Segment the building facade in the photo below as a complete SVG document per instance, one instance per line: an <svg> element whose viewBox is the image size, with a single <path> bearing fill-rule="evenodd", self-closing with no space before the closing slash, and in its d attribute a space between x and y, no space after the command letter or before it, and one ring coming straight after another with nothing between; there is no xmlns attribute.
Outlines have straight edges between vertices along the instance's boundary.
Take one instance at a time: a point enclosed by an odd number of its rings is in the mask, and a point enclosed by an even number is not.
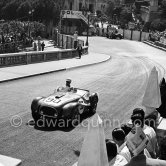
<svg viewBox="0 0 166 166"><path fill-rule="evenodd" d="M99 11L103 12L106 10L107 6L107 0L65 0L64 7L61 13L61 32L67 34L74 34L75 31L79 31L77 32L81 35L85 32L87 32L87 27L89 26L91 31L93 29L92 33L95 32L95 29L93 25L93 21L96 16L96 12Z"/></svg>
<svg viewBox="0 0 166 166"><path fill-rule="evenodd" d="M98 10L102 11L106 10L107 5L107 1L109 0L65 0L64 9L65 10L83 11L85 10L86 11L90 11L92 13L96 12Z"/></svg>
<svg viewBox="0 0 166 166"><path fill-rule="evenodd" d="M141 9L141 17L144 22L151 22L153 20L158 18L160 13L159 14L158 7L158 0L149 0L149 6L142 6Z"/></svg>

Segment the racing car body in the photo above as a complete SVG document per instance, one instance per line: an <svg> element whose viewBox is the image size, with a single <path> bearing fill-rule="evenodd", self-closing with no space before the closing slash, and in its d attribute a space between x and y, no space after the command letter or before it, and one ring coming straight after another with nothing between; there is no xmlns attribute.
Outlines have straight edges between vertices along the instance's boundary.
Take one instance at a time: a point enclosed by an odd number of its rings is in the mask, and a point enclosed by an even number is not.
<svg viewBox="0 0 166 166"><path fill-rule="evenodd" d="M107 36L106 34L107 38L114 39L123 39L123 34L119 33L118 30L118 26L116 26L110 25L109 27L108 25L107 32Z"/></svg>
<svg viewBox="0 0 166 166"><path fill-rule="evenodd" d="M114 39L123 39L123 35L117 32L108 32L107 37L107 38Z"/></svg>
<svg viewBox="0 0 166 166"><path fill-rule="evenodd" d="M35 122L40 119L44 117L60 119L74 119L79 115L84 113L85 112L93 113L93 115L96 111L98 101L98 97L97 93L89 94L91 93L87 90L75 88L74 88L71 90L66 92L66 91L57 90L52 94L47 97L38 97L33 100L31 106L32 116Z"/></svg>

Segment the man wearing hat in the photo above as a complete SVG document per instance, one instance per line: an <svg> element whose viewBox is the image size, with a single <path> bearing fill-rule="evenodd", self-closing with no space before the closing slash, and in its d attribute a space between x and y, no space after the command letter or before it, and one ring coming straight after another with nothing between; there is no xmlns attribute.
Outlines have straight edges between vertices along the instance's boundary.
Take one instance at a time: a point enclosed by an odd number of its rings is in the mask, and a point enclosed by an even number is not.
<svg viewBox="0 0 166 166"><path fill-rule="evenodd" d="M145 113L143 109L141 108L135 108L133 111L132 116L131 114L131 118L133 126L137 125L136 124L140 125L148 139L149 139L149 143L147 145L147 149L150 154L152 158L156 158L157 157L158 149L158 144L156 136L156 133L152 127L146 125L145 122Z"/></svg>

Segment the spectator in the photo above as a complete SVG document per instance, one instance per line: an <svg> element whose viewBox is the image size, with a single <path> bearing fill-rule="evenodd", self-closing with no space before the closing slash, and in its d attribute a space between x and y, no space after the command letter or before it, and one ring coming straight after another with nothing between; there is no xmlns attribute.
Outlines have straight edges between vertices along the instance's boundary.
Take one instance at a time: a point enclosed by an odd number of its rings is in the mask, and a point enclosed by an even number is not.
<svg viewBox="0 0 166 166"><path fill-rule="evenodd" d="M81 59L82 52L82 48L81 44L78 44L77 51L78 51L79 59Z"/></svg>
<svg viewBox="0 0 166 166"><path fill-rule="evenodd" d="M126 145L126 141L125 140L126 136L124 131L120 128L115 128L112 132L112 137L114 141L118 146L118 153L124 157L127 161L128 162L130 161L131 157L129 150Z"/></svg>
<svg viewBox="0 0 166 166"><path fill-rule="evenodd" d="M159 158L163 160L166 160L166 137L165 135L161 141L161 142L160 146L161 144L160 150L160 154Z"/></svg>
<svg viewBox="0 0 166 166"><path fill-rule="evenodd" d="M34 51L37 51L37 45L36 41L33 41L32 46Z"/></svg>
<svg viewBox="0 0 166 166"><path fill-rule="evenodd" d="M123 132L124 130L126 137L127 135L131 130L132 128L126 124L122 124L121 127L122 130L123 128Z"/></svg>
<svg viewBox="0 0 166 166"><path fill-rule="evenodd" d="M118 153L124 157L125 157L125 159L129 162L131 160L131 156L128 148L126 145L126 136L124 131L120 128L115 128L112 132L112 137L115 142L118 146ZM147 150L146 148L144 151L144 155L145 153L146 157L150 157L151 159L151 157L148 151Z"/></svg>
<svg viewBox="0 0 166 166"><path fill-rule="evenodd" d="M166 107L166 85L165 78L163 78L160 84L160 89L161 99L161 103L162 103L159 108L156 109L160 114L162 117L166 118L166 111L165 113Z"/></svg>
<svg viewBox="0 0 166 166"><path fill-rule="evenodd" d="M140 152L139 153L134 155L134 151L137 149L133 149L133 146L130 146L130 145L132 141L133 140L128 141L127 139L127 145L131 154L132 157L129 163L128 163L124 166L166 166L166 161L158 159L154 159L146 157L144 153L144 147L146 146L146 142L144 142L145 144L145 146L142 145L142 141L140 142L141 141L134 142L136 143L135 148L136 146L138 150L139 148ZM141 137L140 139L142 139Z"/></svg>
<svg viewBox="0 0 166 166"><path fill-rule="evenodd" d="M74 49L78 48L77 47L78 39L78 35L77 31L75 31L74 36Z"/></svg>
<svg viewBox="0 0 166 166"><path fill-rule="evenodd" d="M158 153L158 145L157 141L156 134L153 128L144 124L145 120L145 114L144 110L140 108L135 108L137 109L134 109L132 114L131 117L132 123L135 127L135 124L139 124L142 128L147 137L148 137L149 141L148 146L147 144L147 149L150 154L152 158L156 158Z"/></svg>
<svg viewBox="0 0 166 166"><path fill-rule="evenodd" d="M54 46L55 47L59 46L58 45L58 29L55 29L53 34Z"/></svg>
<svg viewBox="0 0 166 166"><path fill-rule="evenodd" d="M104 36L104 28L102 28L102 36Z"/></svg>
<svg viewBox="0 0 166 166"><path fill-rule="evenodd" d="M40 39L38 39L37 44L37 50L40 51L41 51L41 43Z"/></svg>
<svg viewBox="0 0 166 166"><path fill-rule="evenodd" d="M116 143L108 139L106 141L106 148L107 152L108 160L110 166L122 166L126 164L127 164L127 163L126 159L122 156L118 154L117 153L117 147Z"/></svg>
<svg viewBox="0 0 166 166"><path fill-rule="evenodd" d="M44 50L44 46L45 48L44 40L41 44L41 48L43 52Z"/></svg>

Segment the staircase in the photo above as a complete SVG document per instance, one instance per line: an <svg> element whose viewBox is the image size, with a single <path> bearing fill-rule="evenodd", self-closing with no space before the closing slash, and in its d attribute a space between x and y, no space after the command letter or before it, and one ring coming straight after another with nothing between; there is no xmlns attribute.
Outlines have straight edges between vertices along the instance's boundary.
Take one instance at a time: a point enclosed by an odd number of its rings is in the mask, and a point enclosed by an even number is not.
<svg viewBox="0 0 166 166"><path fill-rule="evenodd" d="M80 13L76 13L76 15L80 18L88 25L88 20L84 15ZM92 24L90 23L89 23L90 25Z"/></svg>

